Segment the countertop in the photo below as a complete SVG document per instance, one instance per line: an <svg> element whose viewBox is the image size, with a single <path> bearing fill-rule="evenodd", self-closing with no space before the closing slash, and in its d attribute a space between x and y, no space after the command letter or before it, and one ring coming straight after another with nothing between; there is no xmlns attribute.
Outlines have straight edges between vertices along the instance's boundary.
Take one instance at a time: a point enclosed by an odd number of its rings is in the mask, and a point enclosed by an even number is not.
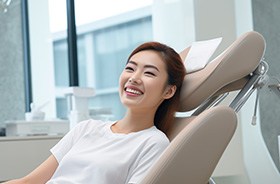
<svg viewBox="0 0 280 184"><path fill-rule="evenodd" d="M63 137L63 135L41 135L39 136L1 136L0 138L0 142L13 141L31 140L42 140L49 139L47 140L52 139L59 139Z"/></svg>

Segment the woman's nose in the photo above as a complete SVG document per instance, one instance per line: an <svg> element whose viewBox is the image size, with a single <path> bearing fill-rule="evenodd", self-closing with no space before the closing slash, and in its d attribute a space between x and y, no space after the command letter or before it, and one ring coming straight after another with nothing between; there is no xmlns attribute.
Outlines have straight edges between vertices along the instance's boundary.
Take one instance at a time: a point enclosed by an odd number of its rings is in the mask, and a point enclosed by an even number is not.
<svg viewBox="0 0 280 184"><path fill-rule="evenodd" d="M132 83L137 83L137 84L141 83L142 79L141 81L141 78L139 74L135 74L133 75L129 78L129 82Z"/></svg>
<svg viewBox="0 0 280 184"><path fill-rule="evenodd" d="M128 81L131 83L137 83L137 84L141 83L141 79L132 77L131 78L130 77Z"/></svg>

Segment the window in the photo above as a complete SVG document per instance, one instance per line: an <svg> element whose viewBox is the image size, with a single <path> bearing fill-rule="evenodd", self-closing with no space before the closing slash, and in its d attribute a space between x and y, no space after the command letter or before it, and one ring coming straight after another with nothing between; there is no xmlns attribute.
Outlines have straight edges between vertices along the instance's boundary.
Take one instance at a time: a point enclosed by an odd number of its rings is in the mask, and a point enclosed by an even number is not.
<svg viewBox="0 0 280 184"><path fill-rule="evenodd" d="M89 107L90 107L93 118L100 119L117 119L121 117L125 110L122 106L119 100L118 89L118 82L119 76L125 66L126 60L131 51L139 44L153 39L152 30L152 19L150 14L141 15L132 19L128 19L130 12L113 18L114 22L110 17L101 21L97 21L77 28L78 32L77 38L78 50L79 84L81 87L93 87L96 91L96 95L90 99ZM65 37L60 38L54 34L53 48L54 54L55 87L59 90L60 88L67 87L69 83L68 74L67 41ZM56 105L57 117L62 118L67 118L67 104L66 100L63 96L59 95L56 98Z"/></svg>

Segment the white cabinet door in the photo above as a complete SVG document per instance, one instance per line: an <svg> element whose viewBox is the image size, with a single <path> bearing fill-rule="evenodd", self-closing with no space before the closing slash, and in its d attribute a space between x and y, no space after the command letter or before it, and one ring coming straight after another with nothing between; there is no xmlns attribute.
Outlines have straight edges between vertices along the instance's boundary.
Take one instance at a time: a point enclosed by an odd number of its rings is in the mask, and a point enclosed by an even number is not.
<svg viewBox="0 0 280 184"><path fill-rule="evenodd" d="M30 172L43 162L47 158L51 155L49 149L55 145L62 137L57 137L41 136L39 137L35 137L13 138L7 138L9 137L0 138L0 181L4 181L17 178L24 176Z"/></svg>

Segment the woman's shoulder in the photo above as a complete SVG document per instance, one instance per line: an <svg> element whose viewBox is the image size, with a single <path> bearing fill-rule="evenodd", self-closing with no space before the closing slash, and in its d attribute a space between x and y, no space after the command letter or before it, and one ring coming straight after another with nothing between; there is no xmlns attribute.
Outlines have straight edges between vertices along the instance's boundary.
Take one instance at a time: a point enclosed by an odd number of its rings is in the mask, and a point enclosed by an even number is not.
<svg viewBox="0 0 280 184"><path fill-rule="evenodd" d="M148 132L148 137L150 138L148 138L150 143L153 144L164 147L168 146L170 142L168 138L165 133L164 133L158 129L154 126L151 130L151 131Z"/></svg>
<svg viewBox="0 0 280 184"><path fill-rule="evenodd" d="M152 128L141 135L138 140L139 142L139 147L142 147L141 152L143 152L139 155L154 154L161 153L167 148L170 143L170 142L166 135L161 131L156 128Z"/></svg>

